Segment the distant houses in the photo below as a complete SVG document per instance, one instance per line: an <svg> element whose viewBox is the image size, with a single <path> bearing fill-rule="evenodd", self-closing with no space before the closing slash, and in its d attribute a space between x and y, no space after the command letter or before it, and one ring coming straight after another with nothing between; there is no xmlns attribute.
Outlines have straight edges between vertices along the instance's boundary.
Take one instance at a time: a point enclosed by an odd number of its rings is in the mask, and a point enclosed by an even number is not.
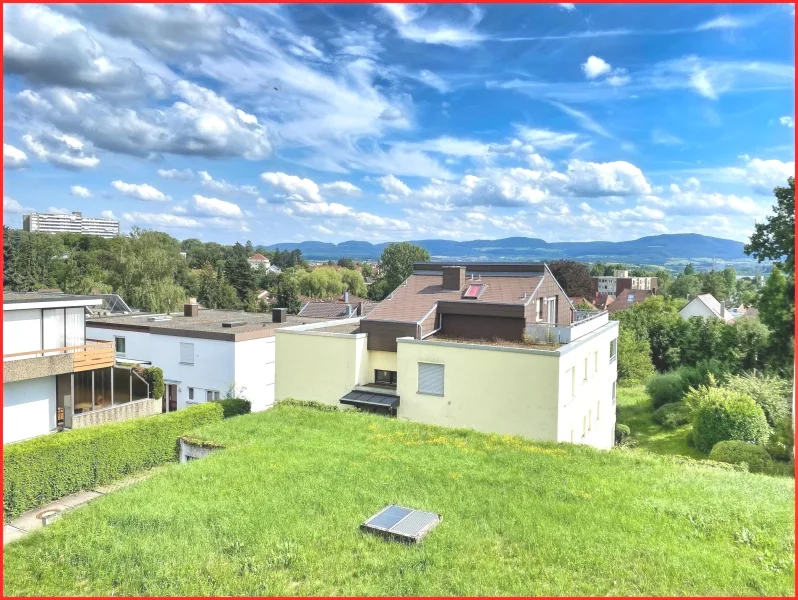
<svg viewBox="0 0 798 600"><path fill-rule="evenodd" d="M269 269L271 264L269 259L260 253L256 253L248 258L248 263L252 269Z"/></svg>
<svg viewBox="0 0 798 600"><path fill-rule="evenodd" d="M680 314L685 320L695 316L709 318L717 318L729 322L734 321L735 315L726 307L726 303L718 300L710 294L700 294L691 300L685 307L680 310Z"/></svg>

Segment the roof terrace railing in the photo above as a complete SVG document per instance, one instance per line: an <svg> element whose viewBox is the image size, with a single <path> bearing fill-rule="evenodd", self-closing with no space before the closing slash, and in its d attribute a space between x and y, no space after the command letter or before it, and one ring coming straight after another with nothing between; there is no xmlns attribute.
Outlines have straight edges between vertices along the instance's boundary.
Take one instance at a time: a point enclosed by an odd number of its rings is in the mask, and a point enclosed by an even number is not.
<svg viewBox="0 0 798 600"><path fill-rule="evenodd" d="M609 322L608 311L599 312L587 311L574 311L581 314L579 319L575 313L574 320L571 324L541 323L533 323L526 326L526 334L531 340L539 343L560 344L566 344L574 341L598 329Z"/></svg>

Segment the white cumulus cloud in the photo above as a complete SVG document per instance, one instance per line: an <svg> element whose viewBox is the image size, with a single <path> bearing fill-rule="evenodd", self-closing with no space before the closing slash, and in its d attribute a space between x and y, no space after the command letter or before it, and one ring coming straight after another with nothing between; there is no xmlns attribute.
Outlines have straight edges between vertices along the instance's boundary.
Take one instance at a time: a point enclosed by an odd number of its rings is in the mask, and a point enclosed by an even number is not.
<svg viewBox="0 0 798 600"><path fill-rule="evenodd" d="M115 180L111 184L116 190L125 195L131 197L146 201L161 202L171 201L171 197L156 189L148 184L133 184L124 182L120 180Z"/></svg>
<svg viewBox="0 0 798 600"><path fill-rule="evenodd" d="M42 132L38 134L24 134L21 141L29 151L40 160L49 162L55 166L71 170L90 169L99 165L100 161L93 153L87 152L84 148L84 142L77 137L56 132Z"/></svg>
<svg viewBox="0 0 798 600"><path fill-rule="evenodd" d="M312 180L279 172L266 172L261 174L261 180L284 193L286 197L294 201L315 202L323 202L318 185Z"/></svg>
<svg viewBox="0 0 798 600"><path fill-rule="evenodd" d="M73 185L70 189L71 195L79 197L88 198L92 196L91 192L87 188L83 186L77 185Z"/></svg>
<svg viewBox="0 0 798 600"><path fill-rule="evenodd" d="M193 201L194 207L197 212L208 216L238 219L243 217L243 213L241 209L237 204L215 198L210 198L199 195L193 195Z"/></svg>
<svg viewBox="0 0 798 600"><path fill-rule="evenodd" d="M18 169L28 166L28 159L26 153L9 144L3 144L4 154L4 168L11 169Z"/></svg>

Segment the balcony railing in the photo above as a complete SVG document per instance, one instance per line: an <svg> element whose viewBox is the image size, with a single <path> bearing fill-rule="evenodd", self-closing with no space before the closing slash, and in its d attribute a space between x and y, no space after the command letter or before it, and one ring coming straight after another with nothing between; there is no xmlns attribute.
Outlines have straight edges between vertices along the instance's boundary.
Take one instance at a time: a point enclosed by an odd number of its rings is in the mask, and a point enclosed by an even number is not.
<svg viewBox="0 0 798 600"><path fill-rule="evenodd" d="M544 344L567 344L592 332L606 324L609 320L607 311L594 312L590 311L575 311L574 322L570 324L540 323L527 324L526 334L533 341Z"/></svg>
<svg viewBox="0 0 798 600"><path fill-rule="evenodd" d="M9 361L68 354L72 356L73 362L73 371L78 372L113 366L115 359L115 344L111 341L85 339L86 343L81 345L35 350L3 355L3 362Z"/></svg>

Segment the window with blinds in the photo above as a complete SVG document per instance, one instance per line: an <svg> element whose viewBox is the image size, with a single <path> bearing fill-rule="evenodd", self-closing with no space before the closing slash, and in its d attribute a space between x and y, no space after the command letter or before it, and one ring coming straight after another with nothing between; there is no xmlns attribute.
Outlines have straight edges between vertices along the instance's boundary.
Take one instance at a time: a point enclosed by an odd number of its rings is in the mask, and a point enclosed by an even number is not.
<svg viewBox="0 0 798 600"><path fill-rule="evenodd" d="M180 363L183 364L194 365L194 343L184 343L180 342Z"/></svg>
<svg viewBox="0 0 798 600"><path fill-rule="evenodd" d="M444 365L440 364L422 363L418 363L418 393L424 394L444 396Z"/></svg>

